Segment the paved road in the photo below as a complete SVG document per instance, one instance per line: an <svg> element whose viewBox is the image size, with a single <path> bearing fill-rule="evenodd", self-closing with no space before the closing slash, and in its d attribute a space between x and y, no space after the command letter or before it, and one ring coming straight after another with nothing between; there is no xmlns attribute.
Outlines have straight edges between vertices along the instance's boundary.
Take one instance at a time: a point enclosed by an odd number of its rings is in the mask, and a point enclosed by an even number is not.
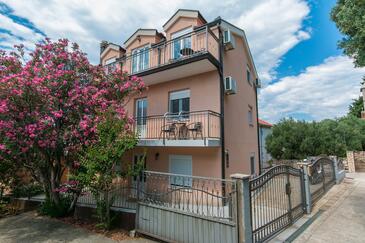
<svg viewBox="0 0 365 243"><path fill-rule="evenodd" d="M33 211L15 216L6 218L0 220L0 242L3 243L39 243L56 243L61 242L84 243L114 243L117 242L101 235L90 232L81 228L75 227L56 220L45 217L35 216ZM139 238L137 239L122 241L124 243L146 243L151 241Z"/></svg>
<svg viewBox="0 0 365 243"><path fill-rule="evenodd" d="M337 187L338 192L330 192L332 195L322 207L325 211L309 228L304 231L300 237L294 241L299 243L306 242L313 243L326 242L345 243L349 242L354 243L359 242L365 242L365 173L354 173L352 174L347 174L347 178L341 187Z"/></svg>

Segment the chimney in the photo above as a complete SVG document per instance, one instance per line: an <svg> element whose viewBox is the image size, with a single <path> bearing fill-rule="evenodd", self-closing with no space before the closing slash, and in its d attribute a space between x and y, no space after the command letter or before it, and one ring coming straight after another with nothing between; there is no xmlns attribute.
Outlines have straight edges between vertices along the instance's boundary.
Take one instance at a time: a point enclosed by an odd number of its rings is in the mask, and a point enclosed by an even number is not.
<svg viewBox="0 0 365 243"><path fill-rule="evenodd" d="M109 43L108 41L102 40L100 43L100 56L101 54L104 50L105 50Z"/></svg>

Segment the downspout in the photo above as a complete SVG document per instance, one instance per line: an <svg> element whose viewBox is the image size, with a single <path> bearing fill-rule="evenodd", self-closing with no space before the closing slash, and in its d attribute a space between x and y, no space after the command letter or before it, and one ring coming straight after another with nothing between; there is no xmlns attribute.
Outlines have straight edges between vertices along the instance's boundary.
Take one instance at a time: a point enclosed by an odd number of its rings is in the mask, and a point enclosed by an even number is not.
<svg viewBox="0 0 365 243"><path fill-rule="evenodd" d="M256 107L256 117L257 133L258 150L258 155L259 169L259 173L260 175L262 171L261 164L261 157L260 140L259 125L258 116L259 118L258 113L258 101L257 88L258 90L257 85L257 80L256 82L255 87L255 91Z"/></svg>
<svg viewBox="0 0 365 243"><path fill-rule="evenodd" d="M218 22L219 40L219 61L220 65L218 70L220 78L220 104L221 118L220 116L221 124L220 134L221 138L221 170L222 176L221 174L222 179L225 179L226 175L225 174L225 142L224 121L224 84L223 63L223 49L224 51L223 42L223 37L222 32L220 26L221 22L219 18Z"/></svg>

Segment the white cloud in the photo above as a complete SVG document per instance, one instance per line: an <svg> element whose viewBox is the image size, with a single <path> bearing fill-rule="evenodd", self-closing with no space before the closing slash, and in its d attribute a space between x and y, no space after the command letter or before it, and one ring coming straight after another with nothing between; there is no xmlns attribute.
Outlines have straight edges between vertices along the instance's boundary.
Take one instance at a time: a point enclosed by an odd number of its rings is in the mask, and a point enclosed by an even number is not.
<svg viewBox="0 0 365 243"><path fill-rule="evenodd" d="M236 24L242 27L246 32L251 45L256 64L259 67L260 77L264 83L268 83L275 75L275 67L277 67L280 62L280 58L292 48L301 41L309 38L310 36L309 32L302 29L303 20L309 15L309 7L305 1L291 0L282 0L278 1L274 0L268 0L266 1L262 1L250 9L247 13L242 15L236 20Z"/></svg>
<svg viewBox="0 0 365 243"><path fill-rule="evenodd" d="M3 1L14 9L15 14L27 18L50 37L55 39L66 37L79 43L82 49L89 54L91 61L98 63L99 42L104 39L120 44L130 36L137 28L141 27L162 29L163 23L179 8L199 9L209 22L219 15L225 19L245 29L262 79L265 81L270 79L274 68L284 54L301 40L308 38L308 33L304 32L301 27L302 22L309 12L306 2L302 0L233 0L223 1L201 0L177 0L173 1L159 0L145 0L123 1L106 0L74 1L70 0L56 1L37 0L33 1L5 0Z"/></svg>
<svg viewBox="0 0 365 243"><path fill-rule="evenodd" d="M300 42L309 38L311 34L310 29L303 28L303 21L308 18L310 10L308 4L305 0L234 0L223 1L203 0L176 0L172 1L160 0L127 0L121 1L109 0L97 1L99 0L79 1L67 0L59 1L37 0L31 1L9 0L2 0L14 10L14 14L28 19L48 36L54 39L65 37L80 44L81 48L87 53L92 62L97 63L99 59L99 42L104 39L121 45L137 28L156 28L161 30L164 22L179 8L198 9L208 21L212 21L218 15L245 30L249 41L260 77L266 87L262 89L260 96L261 114L263 118L276 122L282 115L286 116L299 113L314 119L338 116L344 114L351 99L356 97L362 70L354 69L351 60L341 56L328 59L318 66L309 67L300 75L282 78L278 83L269 84L276 77L275 69L280 63L281 58L291 49ZM39 39L39 34L26 27L16 24L6 17L0 15L1 27L12 30L15 34L25 38L27 47ZM20 41L16 38L2 33L0 37L0 45L9 46Z"/></svg>
<svg viewBox="0 0 365 243"><path fill-rule="evenodd" d="M260 115L263 119L267 119L274 122L283 117L307 118L315 120L337 117L345 115L351 100L359 96L360 83L365 73L365 68L354 69L352 60L344 56L336 56L327 58L321 65L307 67L305 71L299 75L284 77L277 82L262 89L260 93Z"/></svg>

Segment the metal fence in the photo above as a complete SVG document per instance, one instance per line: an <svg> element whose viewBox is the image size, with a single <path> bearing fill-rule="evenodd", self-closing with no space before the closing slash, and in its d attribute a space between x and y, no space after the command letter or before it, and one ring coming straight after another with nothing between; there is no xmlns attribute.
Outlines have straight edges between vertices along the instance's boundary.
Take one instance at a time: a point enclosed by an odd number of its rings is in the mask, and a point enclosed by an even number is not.
<svg viewBox="0 0 365 243"><path fill-rule="evenodd" d="M165 241L174 242L237 242L236 205L236 182L232 180L225 180L214 178L210 178L180 175L166 173L146 171L144 174L144 181L141 192L141 197L137 211L137 230L142 233L146 234Z"/></svg>
<svg viewBox="0 0 365 243"><path fill-rule="evenodd" d="M216 35L206 26L202 27L196 28L189 33L187 33L179 37L166 41L155 44L133 51L119 60L123 69L127 70L131 74L135 74L155 68L181 61L197 56L208 53L210 54L218 60L219 58L219 41Z"/></svg>
<svg viewBox="0 0 365 243"><path fill-rule="evenodd" d="M336 183L336 179L334 161L326 157L321 157L314 160L309 165L309 185L311 197L311 204L314 205L323 195L327 191Z"/></svg>
<svg viewBox="0 0 365 243"><path fill-rule="evenodd" d="M135 117L135 130L138 134L140 139L185 140L191 140L211 138L220 139L220 120L221 116L219 113L208 110L203 111L182 112L177 114L171 113L167 113L163 115L158 115L143 117Z"/></svg>
<svg viewBox="0 0 365 243"><path fill-rule="evenodd" d="M136 210L137 206L137 183L131 178L126 179L119 179L114 183L112 188L109 193L110 198L112 198L113 202L112 207L119 208L127 210ZM96 202L95 197L90 189L86 187L83 190L78 200L78 205L91 206L95 206Z"/></svg>
<svg viewBox="0 0 365 243"><path fill-rule="evenodd" d="M293 223L296 220L304 214L304 198L303 173L301 170L285 165L279 165L273 167L260 176L250 180L250 194L251 212L252 238L254 242L262 242L267 240L277 233Z"/></svg>

